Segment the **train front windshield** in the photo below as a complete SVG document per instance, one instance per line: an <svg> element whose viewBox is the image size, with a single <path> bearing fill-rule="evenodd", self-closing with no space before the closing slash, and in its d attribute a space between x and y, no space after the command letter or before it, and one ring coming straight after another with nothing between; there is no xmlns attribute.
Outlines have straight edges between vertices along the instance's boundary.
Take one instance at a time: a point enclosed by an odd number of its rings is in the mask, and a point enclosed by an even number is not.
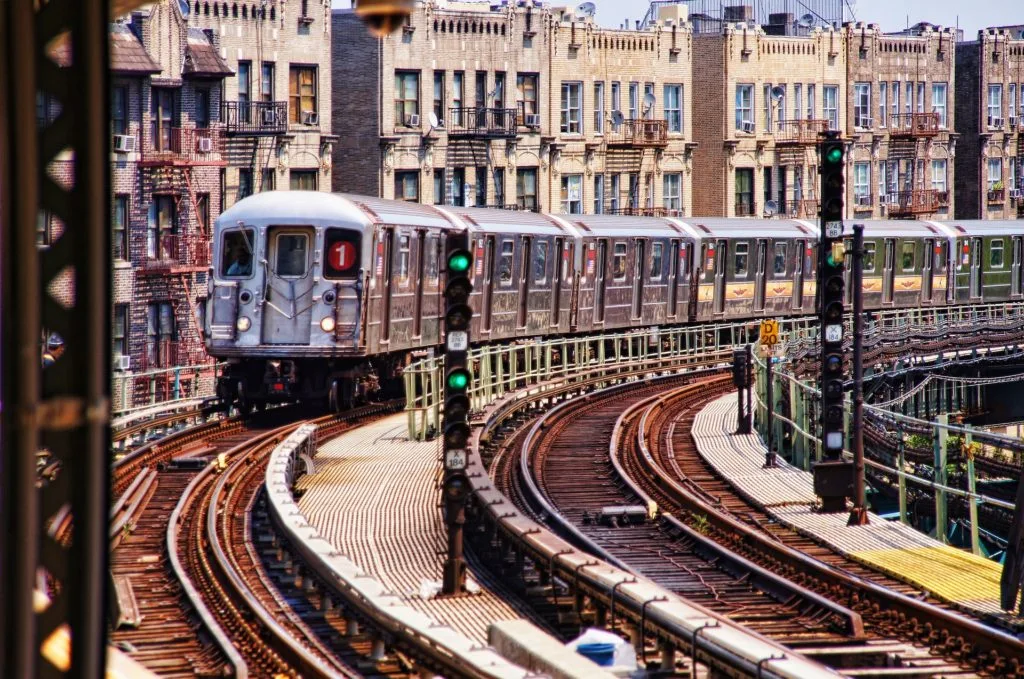
<svg viewBox="0 0 1024 679"><path fill-rule="evenodd" d="M225 278L245 278L252 275L254 234L254 229L238 229L224 232L222 241L220 274Z"/></svg>

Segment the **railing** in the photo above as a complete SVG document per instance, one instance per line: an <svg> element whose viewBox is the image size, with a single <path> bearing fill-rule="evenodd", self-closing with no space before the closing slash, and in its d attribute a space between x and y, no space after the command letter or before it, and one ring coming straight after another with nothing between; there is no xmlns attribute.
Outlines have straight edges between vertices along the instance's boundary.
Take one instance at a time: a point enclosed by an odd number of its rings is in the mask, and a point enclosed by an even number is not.
<svg viewBox="0 0 1024 679"><path fill-rule="evenodd" d="M608 214L623 216L662 217L684 217L684 212L680 209L676 209L660 207L626 207L607 211Z"/></svg>
<svg viewBox="0 0 1024 679"><path fill-rule="evenodd" d="M932 137L940 133L940 115L936 113L906 113L890 116L890 136L899 136Z"/></svg>
<svg viewBox="0 0 1024 679"><path fill-rule="evenodd" d="M222 103L222 118L228 135L271 135L286 134L288 126L288 102L245 102L236 101Z"/></svg>
<svg viewBox="0 0 1024 679"><path fill-rule="evenodd" d="M140 264L140 270L144 272L158 273L184 269L192 269L203 270L207 269L210 263L209 244L197 236L168 233L158 235L155 242L148 243L147 252Z"/></svg>
<svg viewBox="0 0 1024 679"><path fill-rule="evenodd" d="M629 119L624 121L619 125L611 125L606 135L607 145L612 146L662 147L668 144L668 123L664 120Z"/></svg>
<svg viewBox="0 0 1024 679"><path fill-rule="evenodd" d="M735 216L740 217L747 217L754 216L755 212L755 206L753 202L737 201L735 204Z"/></svg>
<svg viewBox="0 0 1024 679"><path fill-rule="evenodd" d="M174 403L214 397L216 383L224 364L209 363L190 365L177 365L172 367L152 369L145 365L151 361L146 360L135 366L131 372L113 372L112 389L113 416L125 416L163 404L170 405Z"/></svg>
<svg viewBox="0 0 1024 679"><path fill-rule="evenodd" d="M220 155L223 149L223 142L221 130L217 128L171 128L155 135L148 136L142 149L141 162L148 165L205 164L218 165L223 164Z"/></svg>
<svg viewBox="0 0 1024 679"><path fill-rule="evenodd" d="M1004 203L1006 196L1005 188L1001 189L989 189L987 192L987 203Z"/></svg>
<svg viewBox="0 0 1024 679"><path fill-rule="evenodd" d="M517 135L517 109L513 108L456 107L449 110L449 118L446 125L447 132L450 137L470 137L511 138Z"/></svg>
<svg viewBox="0 0 1024 679"><path fill-rule="evenodd" d="M137 366L138 370L142 372L172 368L179 364L179 357L184 355L183 349L177 341L167 341L147 343Z"/></svg>
<svg viewBox="0 0 1024 679"><path fill-rule="evenodd" d="M780 206L780 213L789 216L807 218L817 217L819 210L819 201L810 199L798 199L796 200L790 200L783 202Z"/></svg>
<svg viewBox="0 0 1024 679"><path fill-rule="evenodd" d="M782 120L777 122L774 137L777 144L813 145L818 143L820 135L828 130L828 120L811 119L809 120Z"/></svg>
<svg viewBox="0 0 1024 679"><path fill-rule="evenodd" d="M941 192L931 189L916 189L918 190L905 191L889 194L886 197L888 216L901 216L932 213L940 207L939 194Z"/></svg>

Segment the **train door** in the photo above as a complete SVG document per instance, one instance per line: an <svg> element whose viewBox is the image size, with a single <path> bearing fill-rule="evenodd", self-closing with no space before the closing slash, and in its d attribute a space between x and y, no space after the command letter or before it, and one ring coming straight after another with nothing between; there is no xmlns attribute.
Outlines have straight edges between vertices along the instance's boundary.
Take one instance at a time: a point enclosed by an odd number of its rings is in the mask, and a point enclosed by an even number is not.
<svg viewBox="0 0 1024 679"><path fill-rule="evenodd" d="M634 244L634 272L632 296L632 319L639 319L642 317L643 305L643 280L646 267L646 260L645 256L646 252L645 241L637 239Z"/></svg>
<svg viewBox="0 0 1024 679"><path fill-rule="evenodd" d="M561 299L565 262L567 261L563 252L564 247L562 238L556 238L553 251L552 262L551 314L551 326L557 328L560 323Z"/></svg>
<svg viewBox="0 0 1024 679"><path fill-rule="evenodd" d="M981 238L971 238L970 255L970 295L972 299L979 299L983 297L982 282L982 272L981 267L983 250L982 246L983 242Z"/></svg>
<svg viewBox="0 0 1024 679"><path fill-rule="evenodd" d="M382 293L382 312L380 341L385 342L390 340L391 311L393 286L392 281L392 255L394 248L395 233L393 229L388 228L379 247L378 260L383 262L382 275L380 282Z"/></svg>
<svg viewBox="0 0 1024 679"><path fill-rule="evenodd" d="M794 265L792 299L792 307L796 310L802 309L803 305L804 271L805 255L807 244L807 240L798 240L795 244Z"/></svg>
<svg viewBox="0 0 1024 679"><path fill-rule="evenodd" d="M488 332L492 330L493 279L495 240L495 236L487 236L484 253L483 272L482 311L481 323L483 331Z"/></svg>
<svg viewBox="0 0 1024 679"><path fill-rule="evenodd" d="M274 227L268 233L268 260L265 299L266 304L262 328L262 342L266 344L309 344L311 332L313 280L312 253L315 243L315 233L312 228Z"/></svg>
<svg viewBox="0 0 1024 679"><path fill-rule="evenodd" d="M724 313L725 307L726 281L726 264L728 253L728 242L725 240L719 240L716 247L717 255L714 261L714 313L719 314Z"/></svg>
<svg viewBox="0 0 1024 679"><path fill-rule="evenodd" d="M525 328L527 324L528 301L531 267L531 238L523 237L521 243L521 255L520 280L518 306L518 313L517 328Z"/></svg>
<svg viewBox="0 0 1024 679"><path fill-rule="evenodd" d="M426 233L418 230L416 240L416 268L415 293L413 313L413 337L419 338L422 334L422 319L425 271L426 251Z"/></svg>
<svg viewBox="0 0 1024 679"><path fill-rule="evenodd" d="M767 252L768 242L764 239L758 239L757 244L755 279L754 306L756 311L763 311L765 307L766 287L766 272Z"/></svg>
<svg viewBox="0 0 1024 679"><path fill-rule="evenodd" d="M921 299L922 303L928 304L932 303L934 284L934 262L936 258L935 239L926 239L925 242L922 266L922 276Z"/></svg>
<svg viewBox="0 0 1024 679"><path fill-rule="evenodd" d="M1024 278L1021 271L1022 263L1022 240L1020 236L1014 236L1012 239L1012 260L1011 283L1011 296L1015 298L1021 297L1024 292Z"/></svg>
<svg viewBox="0 0 1024 679"><path fill-rule="evenodd" d="M668 286L668 297L667 316L674 319L677 315L677 309L680 266L680 242L672 239L670 247L670 264Z"/></svg>
<svg viewBox="0 0 1024 679"><path fill-rule="evenodd" d="M602 323L605 319L605 298L607 266L607 240L602 239L597 242L597 250L595 278L594 311L594 318L596 323Z"/></svg>
<svg viewBox="0 0 1024 679"><path fill-rule="evenodd" d="M894 295L895 253L896 244L895 239L885 239L884 265L883 272L883 303L888 304L893 303Z"/></svg>

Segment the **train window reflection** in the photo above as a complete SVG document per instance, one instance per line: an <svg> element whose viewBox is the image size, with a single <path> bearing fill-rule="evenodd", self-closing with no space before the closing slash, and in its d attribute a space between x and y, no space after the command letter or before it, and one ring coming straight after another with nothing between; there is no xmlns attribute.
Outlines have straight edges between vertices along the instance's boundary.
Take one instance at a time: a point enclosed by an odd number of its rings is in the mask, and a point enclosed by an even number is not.
<svg viewBox="0 0 1024 679"><path fill-rule="evenodd" d="M308 236L304 234L281 234L277 237L276 250L276 260L275 273L281 277L303 277L306 273L308 254Z"/></svg>
<svg viewBox="0 0 1024 679"><path fill-rule="evenodd" d="M253 228L243 230L231 230L224 232L222 241L221 254L222 258L221 269L221 275L225 277L238 278L251 276L252 272L254 233Z"/></svg>
<svg viewBox="0 0 1024 679"><path fill-rule="evenodd" d="M399 240L399 248L397 268L397 274L399 281L403 285L407 283L409 279L410 257L410 240L409 236L401 236Z"/></svg>
<svg viewBox="0 0 1024 679"><path fill-rule="evenodd" d="M547 265L548 242L538 242L536 255L534 261L534 281L537 283L546 283Z"/></svg>
<svg viewBox="0 0 1024 679"><path fill-rule="evenodd" d="M875 268L876 247L876 243L872 242L864 242L864 252L862 265L864 273L869 273L874 272Z"/></svg>
<svg viewBox="0 0 1024 679"><path fill-rule="evenodd" d="M749 259L748 255L749 247L749 243L737 243L735 249L735 274L737 277L746 276L748 272Z"/></svg>
<svg viewBox="0 0 1024 679"><path fill-rule="evenodd" d="M427 280L432 284L436 284L439 279L439 240L431 236L426 242L425 265Z"/></svg>
<svg viewBox="0 0 1024 679"><path fill-rule="evenodd" d="M903 271L913 271L915 267L916 251L916 242L904 242L902 248L901 266Z"/></svg>
<svg viewBox="0 0 1024 679"><path fill-rule="evenodd" d="M991 241L990 250L990 263L992 268L1002 268L1004 265L1004 247L1002 239L996 239Z"/></svg>
<svg viewBox="0 0 1024 679"><path fill-rule="evenodd" d="M774 258L773 271L776 276L786 274L787 243L776 243L774 250Z"/></svg>
<svg viewBox="0 0 1024 679"><path fill-rule="evenodd" d="M663 261L663 243L652 243L651 258L651 262L649 275L651 280L654 281L660 280L662 275Z"/></svg>
<svg viewBox="0 0 1024 679"><path fill-rule="evenodd" d="M499 280L502 286L506 286L511 284L513 271L513 255L514 245L511 240L502 241L501 251L498 269L499 273Z"/></svg>
<svg viewBox="0 0 1024 679"><path fill-rule="evenodd" d="M626 274L627 247L625 243L615 243L613 253L613 278L618 281L625 280Z"/></svg>

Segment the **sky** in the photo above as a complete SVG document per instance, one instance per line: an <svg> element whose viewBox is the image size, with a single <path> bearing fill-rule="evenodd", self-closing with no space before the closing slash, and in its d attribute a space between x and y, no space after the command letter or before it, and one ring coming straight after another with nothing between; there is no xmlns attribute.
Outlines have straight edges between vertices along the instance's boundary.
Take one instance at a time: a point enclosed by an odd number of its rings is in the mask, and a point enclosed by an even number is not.
<svg viewBox="0 0 1024 679"><path fill-rule="evenodd" d="M855 13L857 20L880 24L883 30L896 31L922 20L945 26L960 26L965 32L965 39L975 39L979 29L987 26L1024 24L1024 3L1020 0L855 0ZM648 4L645 0L594 0L598 10L597 20L604 26L618 27L627 16L632 20L641 19L646 12ZM334 7L351 7L351 0L331 0ZM570 5L580 0L555 0L554 5Z"/></svg>

